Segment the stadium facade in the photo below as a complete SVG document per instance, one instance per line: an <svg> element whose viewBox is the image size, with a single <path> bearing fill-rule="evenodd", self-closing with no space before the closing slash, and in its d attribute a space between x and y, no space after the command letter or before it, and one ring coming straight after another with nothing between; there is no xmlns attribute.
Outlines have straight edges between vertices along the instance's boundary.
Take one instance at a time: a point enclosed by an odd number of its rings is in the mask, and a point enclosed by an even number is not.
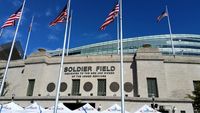
<svg viewBox="0 0 200 113"><path fill-rule="evenodd" d="M153 103L158 106L155 108L164 113L173 113L175 107L176 109L175 113L193 113L192 101L188 98L185 97L195 89L195 84L200 81L200 60L198 47L200 47L200 35L190 35L180 34L178 35L173 35L176 53L176 57L171 55L171 44L169 35L165 35L149 36L137 38L124 39L124 73L125 109L131 113L135 111L145 104L150 105ZM64 62L64 66L61 84L60 95L59 101L71 109L77 108L86 103L89 103L97 108L101 105L103 110L114 104L120 104L120 57L117 53L117 41L109 41L101 43L84 46L76 48L70 49L70 55L65 57ZM32 101L36 101L41 105L45 107L49 107L53 105L55 100L57 79L58 79L61 58L59 55L59 50L51 51L40 50L40 51L32 53L26 60L13 60L10 64L4 90L4 96L0 98L0 103L5 103L11 101L12 97L14 97L14 101L22 106L28 106ZM0 75L3 75L5 69L6 61L1 59L0 64ZM141 47L145 44L151 44L153 47ZM179 50L181 50L182 54L178 54Z"/></svg>

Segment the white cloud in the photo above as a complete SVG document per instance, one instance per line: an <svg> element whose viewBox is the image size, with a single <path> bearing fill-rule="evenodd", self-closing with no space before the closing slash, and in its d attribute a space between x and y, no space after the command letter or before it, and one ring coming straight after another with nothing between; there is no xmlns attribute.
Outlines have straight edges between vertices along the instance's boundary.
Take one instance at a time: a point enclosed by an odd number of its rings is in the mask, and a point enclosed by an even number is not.
<svg viewBox="0 0 200 113"><path fill-rule="evenodd" d="M41 18L42 16L43 15L39 13L35 13L37 14L34 14L35 18Z"/></svg>
<svg viewBox="0 0 200 113"><path fill-rule="evenodd" d="M8 42L13 40L14 37L15 29L4 29L1 37L4 42ZM17 37L21 37L22 36L20 32L18 32Z"/></svg>
<svg viewBox="0 0 200 113"><path fill-rule="evenodd" d="M21 20L20 25L23 25L27 20L26 16L23 14ZM16 20L16 26L17 24L18 20L17 22Z"/></svg>
<svg viewBox="0 0 200 113"><path fill-rule="evenodd" d="M57 25L56 25L52 27L48 26L47 25L48 29L55 31L53 32L58 31L62 30L61 26ZM58 24L59 24L59 23L58 22Z"/></svg>
<svg viewBox="0 0 200 113"><path fill-rule="evenodd" d="M96 38L110 38L111 37L108 33L104 33L104 34L97 35Z"/></svg>
<svg viewBox="0 0 200 113"><path fill-rule="evenodd" d="M60 7L56 6L56 11L59 11L60 9Z"/></svg>
<svg viewBox="0 0 200 113"><path fill-rule="evenodd" d="M21 7L19 6L23 3L18 0L16 0L12 2L12 5L15 7Z"/></svg>
<svg viewBox="0 0 200 113"><path fill-rule="evenodd" d="M95 36L94 33L83 33L82 36L85 37L94 37Z"/></svg>
<svg viewBox="0 0 200 113"><path fill-rule="evenodd" d="M45 13L45 15L49 17L50 16L53 14L51 12L49 8Z"/></svg>
<svg viewBox="0 0 200 113"><path fill-rule="evenodd" d="M96 39L103 38L110 38L111 36L107 33L100 34L92 33L83 33L82 36L88 38L98 38Z"/></svg>
<svg viewBox="0 0 200 113"><path fill-rule="evenodd" d="M40 24L36 21L34 19L32 27L32 31L35 31L39 29L40 28Z"/></svg>
<svg viewBox="0 0 200 113"><path fill-rule="evenodd" d="M54 35L50 34L48 36L48 41L50 41L54 40L54 41L59 39Z"/></svg>

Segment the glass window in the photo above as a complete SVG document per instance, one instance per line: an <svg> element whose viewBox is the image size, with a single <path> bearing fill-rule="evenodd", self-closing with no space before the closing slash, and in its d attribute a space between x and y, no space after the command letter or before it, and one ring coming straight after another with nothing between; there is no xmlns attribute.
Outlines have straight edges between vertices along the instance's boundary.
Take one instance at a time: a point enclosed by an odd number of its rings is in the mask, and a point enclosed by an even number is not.
<svg viewBox="0 0 200 113"><path fill-rule="evenodd" d="M96 95L101 96L106 96L106 79L98 79L98 94Z"/></svg>
<svg viewBox="0 0 200 113"><path fill-rule="evenodd" d="M153 96L158 97L158 93L157 82L156 78L147 78L147 83L148 93L148 97L152 97Z"/></svg>
<svg viewBox="0 0 200 113"><path fill-rule="evenodd" d="M27 96L32 96L33 94L34 87L35 81L35 79L29 79L28 87L27 92Z"/></svg>
<svg viewBox="0 0 200 113"><path fill-rule="evenodd" d="M78 79L74 79L76 80L72 80L72 95L76 96L79 95L80 85L80 80Z"/></svg>

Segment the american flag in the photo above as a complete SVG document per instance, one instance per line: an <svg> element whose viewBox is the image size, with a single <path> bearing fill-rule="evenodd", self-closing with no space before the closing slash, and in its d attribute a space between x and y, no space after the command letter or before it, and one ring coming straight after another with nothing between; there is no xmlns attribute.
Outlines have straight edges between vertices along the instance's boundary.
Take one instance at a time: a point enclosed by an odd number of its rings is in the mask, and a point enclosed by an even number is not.
<svg viewBox="0 0 200 113"><path fill-rule="evenodd" d="M157 17L157 22L160 22L163 18L168 16L168 15L167 11L164 11L161 13L162 14Z"/></svg>
<svg viewBox="0 0 200 113"><path fill-rule="evenodd" d="M21 15L21 13L22 5L15 13L11 15L1 27L2 28L9 27L10 26L14 26L15 25L15 21L19 19Z"/></svg>
<svg viewBox="0 0 200 113"><path fill-rule="evenodd" d="M51 22L49 26L54 26L58 23L61 23L66 21L67 17L67 5L66 5L59 15Z"/></svg>
<svg viewBox="0 0 200 113"><path fill-rule="evenodd" d="M100 28L102 30L104 30L106 26L110 24L110 23L114 21L115 17L117 17L119 12L119 3L117 3L113 9L109 14L108 16Z"/></svg>

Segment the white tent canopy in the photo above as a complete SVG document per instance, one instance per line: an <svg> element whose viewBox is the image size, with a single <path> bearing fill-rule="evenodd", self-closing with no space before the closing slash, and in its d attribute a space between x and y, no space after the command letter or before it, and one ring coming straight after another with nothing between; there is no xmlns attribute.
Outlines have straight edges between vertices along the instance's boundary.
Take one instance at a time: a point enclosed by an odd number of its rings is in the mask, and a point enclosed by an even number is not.
<svg viewBox="0 0 200 113"><path fill-rule="evenodd" d="M155 110L147 105L145 105L143 106L138 110L135 112L133 113L162 113Z"/></svg>
<svg viewBox="0 0 200 113"><path fill-rule="evenodd" d="M58 112L63 112L67 113L72 112L71 110L64 105L62 104L64 103L59 103L57 107L57 112L60 113ZM54 108L54 106L48 108L48 112L53 112Z"/></svg>
<svg viewBox="0 0 200 113"><path fill-rule="evenodd" d="M34 102L34 103L30 105L25 108L24 112L29 113L41 113L45 111L45 109L39 105L38 106L37 102Z"/></svg>
<svg viewBox="0 0 200 113"><path fill-rule="evenodd" d="M101 112L102 113L121 113L121 107L119 105L115 104L113 105L107 109ZM125 113L130 113L126 111L125 111Z"/></svg>
<svg viewBox="0 0 200 113"><path fill-rule="evenodd" d="M88 103L83 106L73 111L73 112L80 113L100 113Z"/></svg>
<svg viewBox="0 0 200 113"><path fill-rule="evenodd" d="M5 104L3 105L2 109L13 110L23 110L23 108L15 103L13 102L9 102L11 103Z"/></svg>
<svg viewBox="0 0 200 113"><path fill-rule="evenodd" d="M0 108L2 109L0 109L1 113L17 113L22 111L24 109L22 107L13 102L9 102L11 103L5 104L2 106L2 104Z"/></svg>

